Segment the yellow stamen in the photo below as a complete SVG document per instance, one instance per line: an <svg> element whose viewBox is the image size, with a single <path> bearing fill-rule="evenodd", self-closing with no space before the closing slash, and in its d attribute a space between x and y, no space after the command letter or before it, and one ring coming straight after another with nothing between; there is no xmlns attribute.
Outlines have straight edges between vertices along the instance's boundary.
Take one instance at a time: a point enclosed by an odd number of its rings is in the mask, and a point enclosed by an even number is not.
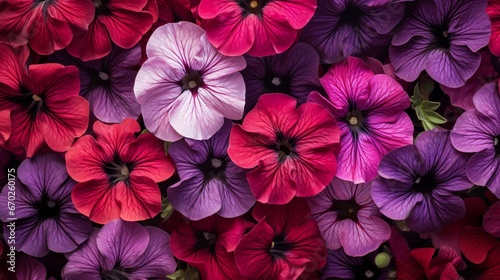
<svg viewBox="0 0 500 280"><path fill-rule="evenodd" d="M352 117L349 119L349 123L352 125L357 125L358 123L358 119L356 117Z"/></svg>
<svg viewBox="0 0 500 280"><path fill-rule="evenodd" d="M130 175L129 174L129 170L128 167L124 165L124 167L123 165L120 171L121 175L126 176Z"/></svg>
<svg viewBox="0 0 500 280"><path fill-rule="evenodd" d="M197 83L194 81L189 81L188 86L190 89L193 89L197 87Z"/></svg>
<svg viewBox="0 0 500 280"><path fill-rule="evenodd" d="M41 100L41 97L37 96L39 95L33 94L32 97L36 102L37 100L37 102Z"/></svg>
<svg viewBox="0 0 500 280"><path fill-rule="evenodd" d="M109 80L109 74L108 74L104 72L99 72L99 77L103 80Z"/></svg>
<svg viewBox="0 0 500 280"><path fill-rule="evenodd" d="M258 1L251 1L250 4L251 9L252 8L256 8L258 5Z"/></svg>
<svg viewBox="0 0 500 280"><path fill-rule="evenodd" d="M275 247L275 244L273 240L271 244L271 249Z"/></svg>

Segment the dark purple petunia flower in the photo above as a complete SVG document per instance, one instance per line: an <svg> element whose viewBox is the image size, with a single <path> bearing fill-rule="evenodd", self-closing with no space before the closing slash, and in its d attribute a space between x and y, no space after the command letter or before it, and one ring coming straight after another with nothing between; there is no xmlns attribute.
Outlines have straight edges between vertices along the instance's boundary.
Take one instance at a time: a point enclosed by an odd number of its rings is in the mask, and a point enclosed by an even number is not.
<svg viewBox="0 0 500 280"><path fill-rule="evenodd" d="M335 177L332 182L319 194L313 197L307 199L309 205L311 209L311 215L317 221L319 229L328 249L336 250L342 247L346 253L351 256L362 256L375 250L384 242L390 238L391 230L388 224L380 218L379 210L373 201L370 194L370 184L355 184Z"/></svg>
<svg viewBox="0 0 500 280"><path fill-rule="evenodd" d="M265 93L285 93L295 98L299 105L306 102L308 94L312 91L323 91L319 79L318 74L320 62L319 56L315 49L309 45L304 43L299 43L287 51L281 54L263 57L255 57L248 55L245 56L247 67L241 72L245 81L246 88L245 113L248 113L255 105L259 97Z"/></svg>
<svg viewBox="0 0 500 280"><path fill-rule="evenodd" d="M356 56L365 55L376 56L386 47L390 45L392 34L391 32L401 19L404 13L404 3L398 3L402 1L384 0L318 0L318 6L314 16L302 31L301 37L301 41L309 43L318 50L322 63L334 63L351 56Z"/></svg>
<svg viewBox="0 0 500 280"><path fill-rule="evenodd" d="M426 70L430 77L445 86L453 88L461 87L476 71L480 64L481 57L478 51L487 45L490 37L491 23L485 11L487 4L487 0L420 0L409 4L406 9L407 13L392 41L392 45L390 49L390 57L396 73L402 79L408 81L415 81L422 71Z"/></svg>
<svg viewBox="0 0 500 280"><path fill-rule="evenodd" d="M4 223L4 237L8 241L9 231L7 225L11 216L16 216L16 249L32 256L39 257L46 255L51 251L62 253L70 252L75 249L88 238L92 227L90 221L76 210L71 200L71 192L76 183L68 176L63 159L55 154L40 154L33 158L24 160L19 167L15 187L15 210L14 215L9 215L9 211L0 210L0 218ZM9 193L13 189L7 184L0 195L0 209L9 209L8 201Z"/></svg>
<svg viewBox="0 0 500 280"><path fill-rule="evenodd" d="M473 102L476 109L472 109L465 112L458 118L451 133L451 141L454 147L460 151L474 154L467 163L466 172L467 176L474 184L488 187L497 197L500 197L500 97L497 83L493 82L482 87L473 97Z"/></svg>
<svg viewBox="0 0 500 280"><path fill-rule="evenodd" d="M74 65L79 69L81 85L80 91L80 95L89 101L93 114L100 120L107 123L120 123L126 118L130 118L137 119L141 112L140 106L137 102L133 91L134 83L137 72L134 68L138 66L141 58L141 47L137 45L130 49L126 50L113 45L112 49L110 54L101 59L84 62L81 60L70 55L65 51L58 52L50 56L48 60L67 65Z"/></svg>
<svg viewBox="0 0 500 280"><path fill-rule="evenodd" d="M62 278L67 279L84 279L88 280L113 279L164 279L166 275L174 272L176 264L169 247L170 235L158 228L149 226L145 227L137 223L124 221L119 218L106 224L100 229L94 228L87 242L78 249L67 255L68 262L62 272Z"/></svg>
<svg viewBox="0 0 500 280"><path fill-rule="evenodd" d="M249 210L255 204L255 199L249 187L245 170L235 165L228 156L227 152L229 137L232 126L231 121L226 120L222 128L208 140L199 141L190 139L181 140L171 144L168 151L174 162L180 178L179 182L168 188L168 197L174 208L192 220L199 220L212 215L216 213L223 217L230 218L240 216Z"/></svg>
<svg viewBox="0 0 500 280"><path fill-rule="evenodd" d="M443 225L461 219L465 214L465 203L455 192L469 189L473 184L467 179L465 168L469 156L454 149L449 138L449 131L435 130L422 132L415 140L415 144L399 148L386 155L381 161L378 168L379 176L372 183L372 196L374 201L380 208L381 213L394 220L406 220L407 225L413 230L420 233L426 233L440 230Z"/></svg>

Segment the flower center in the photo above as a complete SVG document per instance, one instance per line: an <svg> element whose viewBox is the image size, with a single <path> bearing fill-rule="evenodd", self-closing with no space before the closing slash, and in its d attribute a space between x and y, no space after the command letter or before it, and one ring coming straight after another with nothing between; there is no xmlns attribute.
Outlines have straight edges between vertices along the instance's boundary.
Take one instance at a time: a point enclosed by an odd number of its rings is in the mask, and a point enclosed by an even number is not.
<svg viewBox="0 0 500 280"><path fill-rule="evenodd" d="M39 95L33 94L32 97L35 102L41 101L42 100L41 97L37 96Z"/></svg>
<svg viewBox="0 0 500 280"><path fill-rule="evenodd" d="M277 235L273 240L268 251L272 256L274 260L278 259L282 259L284 258L286 253L295 247L294 246L293 244L286 241L283 235Z"/></svg>
<svg viewBox="0 0 500 280"><path fill-rule="evenodd" d="M111 14L111 11L108 6L108 1L110 0L93 0L93 1L95 8L95 15L107 15Z"/></svg>
<svg viewBox="0 0 500 280"><path fill-rule="evenodd" d="M213 157L209 157L201 166L200 164L200 169L203 173L205 176L205 180L218 179L223 179L225 176L226 160L224 159L217 158Z"/></svg>
<svg viewBox="0 0 500 280"><path fill-rule="evenodd" d="M236 0L241 8L245 11L252 14L261 15L262 11L262 10L266 4L269 0Z"/></svg>
<svg viewBox="0 0 500 280"><path fill-rule="evenodd" d="M372 278L374 276L374 272L370 270L366 270L365 273L366 278Z"/></svg>
<svg viewBox="0 0 500 280"><path fill-rule="evenodd" d="M495 150L496 154L499 155L500 155L500 149L499 140L500 136L498 136L494 138L494 143L493 143Z"/></svg>
<svg viewBox="0 0 500 280"><path fill-rule="evenodd" d="M60 205L56 202L48 198L49 197L45 194L44 194L39 202L34 205L35 209L37 209L40 219L41 220L43 220L56 217L59 215L60 211Z"/></svg>
<svg viewBox="0 0 500 280"><path fill-rule="evenodd" d="M108 74L104 72L100 71L99 74L98 73L100 79L104 81L110 80L108 79L110 78L109 74Z"/></svg>
<svg viewBox="0 0 500 280"><path fill-rule="evenodd" d="M185 90L189 90L193 93L197 93L197 89L203 85L204 83L200 73L197 71L188 71L186 74L178 84L180 85L183 91Z"/></svg>
<svg viewBox="0 0 500 280"><path fill-rule="evenodd" d="M435 189L437 184L433 174L428 173L428 174L416 178L415 181L413 188L416 191L425 194L430 194Z"/></svg>
<svg viewBox="0 0 500 280"><path fill-rule="evenodd" d="M26 109L28 115L31 121L34 121L38 114L38 113L43 112L47 108L43 97L45 93L37 94L33 93L23 85L21 85L19 94L11 97L10 101L14 102L22 106Z"/></svg>
<svg viewBox="0 0 500 280"><path fill-rule="evenodd" d="M131 169L131 165L128 165L121 161L121 159L117 156L119 155L115 155L112 161L109 162L103 165L104 172L107 174L109 182L112 184L115 184L121 181L129 182L128 181L128 180L130 176Z"/></svg>
<svg viewBox="0 0 500 280"><path fill-rule="evenodd" d="M362 9L354 5L350 4L349 4L341 14L339 20L339 24L343 24L349 26L358 26L361 18L363 16L364 12Z"/></svg>
<svg viewBox="0 0 500 280"><path fill-rule="evenodd" d="M357 214L360 209L360 207L354 199L353 197L352 199L348 200L336 200L332 202L332 206L330 207L330 211L334 211L337 212L337 218L340 220L351 219L349 220L357 221Z"/></svg>
<svg viewBox="0 0 500 280"><path fill-rule="evenodd" d="M281 85L281 79L278 77L274 77L271 82L272 82L273 85L277 86Z"/></svg>
<svg viewBox="0 0 500 280"><path fill-rule="evenodd" d="M196 237L196 241L194 246L194 250L197 251L201 250L206 249L213 253L215 251L215 247L217 239L217 235L213 233L209 232L199 232L195 234Z"/></svg>
<svg viewBox="0 0 500 280"><path fill-rule="evenodd" d="M449 49L451 45L450 42L450 36L447 25L443 24L442 26L438 26L433 28L432 31L434 38L434 45L433 43L434 48L436 48Z"/></svg>
<svg viewBox="0 0 500 280"><path fill-rule="evenodd" d="M349 111L346 117L346 121L349 126L351 130L357 132L363 128L363 115L360 111L356 110L352 110L350 111Z"/></svg>

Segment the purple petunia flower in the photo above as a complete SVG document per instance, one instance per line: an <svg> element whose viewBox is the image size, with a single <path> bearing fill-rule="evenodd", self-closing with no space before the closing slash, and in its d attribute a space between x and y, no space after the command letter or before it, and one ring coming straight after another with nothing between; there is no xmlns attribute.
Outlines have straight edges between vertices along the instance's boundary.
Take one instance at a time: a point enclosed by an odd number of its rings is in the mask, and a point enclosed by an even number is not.
<svg viewBox="0 0 500 280"><path fill-rule="evenodd" d="M413 230L420 233L439 231L443 225L461 219L465 214L465 203L455 192L469 189L473 184L467 179L465 168L469 156L454 149L449 138L449 131L432 130L421 133L415 140L415 144L399 148L386 155L381 161L378 168L379 176L372 183L372 196L375 203L380 207L380 211L386 216L395 220L406 220L407 225Z"/></svg>
<svg viewBox="0 0 500 280"><path fill-rule="evenodd" d="M134 85L134 81L137 73L133 68L138 66L141 58L141 50L139 44L127 50L121 48L117 46L113 45L110 54L101 59L89 61L85 62L68 54L66 51L61 51L54 54L49 57L49 61L60 63L64 65L75 65L79 70L81 84L80 95L89 101L93 113L97 119L107 123L120 123L126 118L132 118L137 119L141 112L140 107L135 98L133 89Z"/></svg>
<svg viewBox="0 0 500 280"><path fill-rule="evenodd" d="M149 40L147 47L147 54L148 58L139 71L135 83L134 90L137 100L141 105L141 109L146 128L159 138L165 141L176 141L184 137L199 140L206 140L215 134L223 125L224 119L239 120L243 117L245 94L245 86L243 78L239 72L247 66L243 56L230 57L222 55L208 40L205 31L198 25L188 22L177 22L164 25L156 29Z"/></svg>
<svg viewBox="0 0 500 280"><path fill-rule="evenodd" d="M246 171L233 163L228 156L227 151L229 140L229 136L232 126L231 121L226 120L222 128L208 140L200 141L188 139L175 142L170 145L168 151L175 164L181 180L167 189L169 199L175 209L191 220L199 220L212 215L216 213L223 217L229 218L236 217L245 213L253 206L256 200L249 187L246 177Z"/></svg>
<svg viewBox="0 0 500 280"><path fill-rule="evenodd" d="M299 43L282 54L264 57L255 57L247 55L245 57L248 66L241 72L245 81L246 89L246 94L245 113L248 113L256 104L258 99L262 94L269 93L284 93L294 97L299 105L306 102L308 94L312 91L322 91L322 87L319 80L318 73L320 63L319 56L315 49L309 45L304 43Z"/></svg>
<svg viewBox="0 0 500 280"><path fill-rule="evenodd" d="M391 230L388 224L380 218L379 210L373 201L370 194L370 184L356 184L336 178L334 178L324 191L313 197L308 198L308 203L311 208L312 217L317 221L319 229L328 249L336 250L343 247L346 254L352 256L362 256L373 251L379 247L384 241L388 240L391 234Z"/></svg>
<svg viewBox="0 0 500 280"><path fill-rule="evenodd" d="M390 45L392 34L391 32L401 19L404 13L404 4L399 1L387 0L318 0L318 6L314 16L301 32L301 41L309 43L318 50L322 63L334 63L351 56L356 56L365 55L376 56L386 47Z"/></svg>
<svg viewBox="0 0 500 280"><path fill-rule="evenodd" d="M468 178L475 184L488 187L497 197L500 197L500 99L497 82L493 82L484 86L474 95L473 102L476 109L472 109L465 112L458 118L451 133L451 142L456 149L463 152L471 153L475 153L467 163L466 172Z"/></svg>
<svg viewBox="0 0 500 280"><path fill-rule="evenodd" d="M62 253L70 252L75 249L88 238L92 227L90 221L76 210L71 200L71 192L76 183L68 176L63 159L55 154L41 154L29 159L24 160L19 167L14 189L15 193L16 240L16 249L32 256L39 257L46 255L51 251ZM8 200L9 192L13 188L7 184L0 195L0 209L9 209ZM0 219L7 223L9 219L9 212L2 210L0 214ZM4 237L8 241L9 231L5 223L4 228Z"/></svg>
<svg viewBox="0 0 500 280"><path fill-rule="evenodd" d="M82 245L79 249L67 254L68 262L63 269L62 274L63 279L84 279L88 280L113 279L163 279L167 275L173 273L176 267L175 261L169 247L170 236L158 228L149 226L145 227L137 223L117 219L106 224L100 229L94 228L87 242Z"/></svg>
<svg viewBox="0 0 500 280"><path fill-rule="evenodd" d="M392 45L390 49L390 57L396 73L402 79L408 81L415 81L422 71L426 70L430 77L445 86L453 88L461 87L476 71L480 64L481 57L478 51L487 45L490 37L491 23L485 11L487 4L487 0L420 0L408 4L405 16L392 40Z"/></svg>

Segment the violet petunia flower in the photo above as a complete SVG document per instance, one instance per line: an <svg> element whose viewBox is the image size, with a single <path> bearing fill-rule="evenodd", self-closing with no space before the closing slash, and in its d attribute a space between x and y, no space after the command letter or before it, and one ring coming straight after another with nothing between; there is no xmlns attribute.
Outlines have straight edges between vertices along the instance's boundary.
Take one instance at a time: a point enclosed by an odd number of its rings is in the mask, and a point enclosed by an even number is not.
<svg viewBox="0 0 500 280"><path fill-rule="evenodd" d="M246 94L245 113L248 113L256 104L258 99L262 94L269 93L284 93L293 97L297 100L298 105L305 103L310 92L313 91L323 91L319 79L318 72L320 64L319 56L315 49L309 45L304 43L299 43L287 51L281 54L263 57L257 57L245 55L247 67L241 72L245 81L246 89Z"/></svg>
<svg viewBox="0 0 500 280"><path fill-rule="evenodd" d="M205 32L201 27L189 22L178 22L164 25L155 30L148 43L146 51L148 58L139 71L135 83L134 90L137 100L141 105L142 114L146 128L159 138L165 141L175 141L185 137L198 140L206 140L215 134L223 125L225 119L238 120L243 117L245 94L244 80L239 72L245 68L246 62L242 56L234 57L228 57L221 54L208 40Z"/></svg>
<svg viewBox="0 0 500 280"><path fill-rule="evenodd" d="M375 250L384 242L390 238L391 230L388 224L380 218L379 210L373 201L370 194L370 184L356 184L336 178L326 187L327 188L317 195L307 199L309 205L311 209L311 215L317 221L319 229L328 249L335 250L342 247L347 255L352 256L363 256Z"/></svg>
<svg viewBox="0 0 500 280"><path fill-rule="evenodd" d="M246 176L247 172L233 163L227 153L230 132L232 127L231 121L226 120L222 128L208 140L200 141L188 139L178 141L171 144L168 151L175 164L181 181L168 188L168 197L174 208L191 220L199 220L217 213L222 217L231 218L239 216L247 212L254 204L256 200L251 191Z"/></svg>
<svg viewBox="0 0 500 280"><path fill-rule="evenodd" d="M0 209L9 209L12 204L8 205L9 192L15 191L15 212L11 215L9 211L0 210L0 218L4 223L4 236L7 241L10 231L6 226L12 216L18 218L15 222L16 230L15 242L16 249L35 257L42 257L52 251L60 253L66 253L75 249L88 238L92 228L90 221L76 210L71 200L71 192L76 183L68 175L63 158L55 154L41 154L29 159L24 160L19 167L14 187L6 185L0 195Z"/></svg>
<svg viewBox="0 0 500 280"><path fill-rule="evenodd" d="M318 0L318 6L315 14L302 31L300 40L309 43L318 50L322 63L334 63L344 59L350 56L357 56L366 55L375 56L379 54L390 44L394 27L399 23L404 13L405 5L399 1L387 0Z"/></svg>
<svg viewBox="0 0 500 280"><path fill-rule="evenodd" d="M419 0L408 4L406 9L407 13L401 23L392 41L390 52L391 61L395 68L396 75L406 81L415 81L422 71L426 70L430 77L445 86L453 88L461 87L476 71L480 65L481 57L478 51L487 45L490 37L491 23L485 11L487 4L487 0Z"/></svg>
<svg viewBox="0 0 500 280"><path fill-rule="evenodd" d="M169 247L170 235L158 228L149 226L145 227L135 222L127 222L120 219L116 219L106 224L100 229L94 228L87 242L74 251L66 255L68 262L62 270L62 278L67 279L84 279L89 280L112 279L161 279L174 272L176 264Z"/></svg>
<svg viewBox="0 0 500 280"><path fill-rule="evenodd" d="M140 106L137 102L134 95L134 81L138 71L132 69L138 66L141 58L141 50L139 44L128 50L120 48L114 44L110 53L103 58L85 62L68 54L66 51L60 51L50 56L48 60L66 65L75 65L79 70L81 84L80 89L80 95L89 101L91 110L97 119L107 123L120 123L126 118L132 118L137 119L140 114Z"/></svg>
<svg viewBox="0 0 500 280"><path fill-rule="evenodd" d="M451 141L453 145L457 150L468 153L475 153L467 163L466 172L467 176L474 184L488 187L497 197L500 197L500 99L497 81L484 86L474 95L473 100L476 109L469 110L463 113L457 120L451 134Z"/></svg>
<svg viewBox="0 0 500 280"><path fill-rule="evenodd" d="M452 147L448 131L435 130L422 132L415 140L415 144L399 148L386 155L381 161L378 168L379 176L372 183L371 193L374 201L380 208L381 213L394 220L405 220L409 228L419 233L435 232L441 229L444 225L460 219L465 215L465 203L456 193L470 188L474 185L466 178L465 167L470 156L459 152Z"/></svg>

